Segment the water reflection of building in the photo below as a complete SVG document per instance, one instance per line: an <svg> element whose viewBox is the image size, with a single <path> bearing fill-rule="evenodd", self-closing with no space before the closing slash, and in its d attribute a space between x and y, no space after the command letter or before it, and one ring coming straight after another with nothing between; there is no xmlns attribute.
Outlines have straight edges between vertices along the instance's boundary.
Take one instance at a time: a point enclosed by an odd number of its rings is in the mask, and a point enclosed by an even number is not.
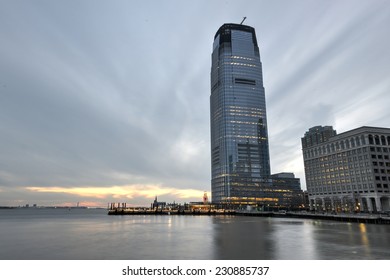
<svg viewBox="0 0 390 280"><path fill-rule="evenodd" d="M390 128L362 127L339 134L330 126L323 127L317 126L308 130L302 139L302 145L307 187L311 209L330 211L345 211L349 212L356 211L373 212L390 210L390 194L389 190L390 178Z"/></svg>

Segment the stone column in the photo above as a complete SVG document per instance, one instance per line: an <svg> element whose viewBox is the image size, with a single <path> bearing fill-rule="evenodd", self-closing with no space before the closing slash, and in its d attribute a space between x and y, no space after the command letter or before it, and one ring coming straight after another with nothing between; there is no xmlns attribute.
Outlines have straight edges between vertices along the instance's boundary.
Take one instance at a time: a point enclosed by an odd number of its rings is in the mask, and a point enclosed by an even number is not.
<svg viewBox="0 0 390 280"><path fill-rule="evenodd" d="M382 205L382 211L386 210L390 210L390 197L389 198L388 195L384 201L385 205Z"/></svg>
<svg viewBox="0 0 390 280"><path fill-rule="evenodd" d="M364 210L363 207L363 201L361 197L358 198L359 207L359 211L363 211Z"/></svg>
<svg viewBox="0 0 390 280"><path fill-rule="evenodd" d="M343 212L345 211L344 200L342 196L339 197L340 205L340 211Z"/></svg>
<svg viewBox="0 0 390 280"><path fill-rule="evenodd" d="M380 201L380 197L375 197L376 208L378 212L381 212L382 210L382 206Z"/></svg>
<svg viewBox="0 0 390 280"><path fill-rule="evenodd" d="M370 197L366 197L368 212L370 212L370 214L373 210L372 203Z"/></svg>
<svg viewBox="0 0 390 280"><path fill-rule="evenodd" d="M334 197L329 198L331 199L331 207L332 211L335 211L334 198Z"/></svg>
<svg viewBox="0 0 390 280"><path fill-rule="evenodd" d="M325 211L326 209L325 198L321 198L322 204L322 211Z"/></svg>

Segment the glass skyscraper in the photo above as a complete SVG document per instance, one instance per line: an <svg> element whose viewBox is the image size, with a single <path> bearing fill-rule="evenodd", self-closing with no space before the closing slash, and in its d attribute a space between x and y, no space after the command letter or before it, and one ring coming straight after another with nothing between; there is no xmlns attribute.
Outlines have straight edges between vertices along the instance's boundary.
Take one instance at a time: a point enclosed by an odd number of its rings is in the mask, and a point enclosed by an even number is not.
<svg viewBox="0 0 390 280"><path fill-rule="evenodd" d="M214 38L212 57L210 106L211 130L212 190L212 203L220 203L239 204L243 203L256 204L263 204L265 199L271 199L267 194L272 186L270 175L270 167L266 112L265 91L263 86L262 67L258 45L254 28L240 24L224 24L219 29Z"/></svg>

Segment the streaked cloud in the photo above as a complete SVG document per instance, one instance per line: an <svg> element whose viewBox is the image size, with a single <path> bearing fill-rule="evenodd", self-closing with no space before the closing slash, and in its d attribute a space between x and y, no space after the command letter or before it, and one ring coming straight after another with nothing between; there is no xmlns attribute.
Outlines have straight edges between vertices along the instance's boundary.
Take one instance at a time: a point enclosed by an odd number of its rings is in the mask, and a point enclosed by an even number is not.
<svg viewBox="0 0 390 280"><path fill-rule="evenodd" d="M243 16L247 16L246 24L255 27L260 46L266 95L272 172L294 171L305 188L300 139L308 128L315 125L333 125L338 133L364 125L388 127L390 95L390 40L388 34L390 23L390 6L385 0L363 1L350 0L336 1L244 1L185 1L117 1L111 2L83 0L77 2L38 0L32 1L4 1L0 10L0 188L0 205L35 203L42 204L73 204L81 198L94 204L117 197L149 204L150 198L160 194L168 200L198 198L199 194L210 190L209 109L211 50L213 37L219 26L226 22L240 22Z"/></svg>

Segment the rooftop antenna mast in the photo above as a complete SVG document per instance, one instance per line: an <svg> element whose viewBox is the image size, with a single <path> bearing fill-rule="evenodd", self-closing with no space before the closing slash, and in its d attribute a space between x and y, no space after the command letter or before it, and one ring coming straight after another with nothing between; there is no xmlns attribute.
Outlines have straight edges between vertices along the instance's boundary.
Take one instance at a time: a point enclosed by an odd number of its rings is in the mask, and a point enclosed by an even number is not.
<svg viewBox="0 0 390 280"><path fill-rule="evenodd" d="M240 24L242 25L246 18L247 17L243 17L243 19Z"/></svg>

